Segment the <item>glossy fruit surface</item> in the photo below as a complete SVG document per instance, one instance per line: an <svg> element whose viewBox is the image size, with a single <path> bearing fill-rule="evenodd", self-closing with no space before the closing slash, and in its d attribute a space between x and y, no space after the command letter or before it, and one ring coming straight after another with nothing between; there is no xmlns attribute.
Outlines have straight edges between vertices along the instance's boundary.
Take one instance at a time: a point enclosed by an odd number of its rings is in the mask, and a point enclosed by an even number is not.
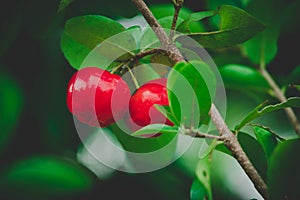
<svg viewBox="0 0 300 200"><path fill-rule="evenodd" d="M174 124L170 121L157 110L154 105L156 104L164 106L168 106L169 104L166 86L167 80L165 77L160 79L153 80L143 85L134 93L130 99L129 108L130 113L133 122L134 122L139 126L145 126L151 124L159 123L162 124L172 125ZM129 124L129 128L133 127Z"/></svg>
<svg viewBox="0 0 300 200"><path fill-rule="evenodd" d="M70 80L68 85L67 98L67 105L71 113L80 121L91 126L99 126L104 127L109 125L113 123L123 117L128 107L130 96L130 90L126 82L119 76L111 73L105 70L95 67L88 67L79 70L74 74Z"/></svg>

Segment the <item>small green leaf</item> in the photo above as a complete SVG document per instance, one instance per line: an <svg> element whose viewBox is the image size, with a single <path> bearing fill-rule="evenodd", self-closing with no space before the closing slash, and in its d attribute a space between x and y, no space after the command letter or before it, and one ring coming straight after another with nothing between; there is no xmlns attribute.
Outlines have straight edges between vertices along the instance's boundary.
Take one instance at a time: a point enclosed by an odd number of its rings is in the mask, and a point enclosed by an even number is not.
<svg viewBox="0 0 300 200"><path fill-rule="evenodd" d="M191 31L190 25L194 22L195 22L199 21L208 17L210 17L216 14L216 11L201 11L203 12L198 12L190 14L184 21L179 24L176 30L182 33L190 33Z"/></svg>
<svg viewBox="0 0 300 200"><path fill-rule="evenodd" d="M66 58L69 62L75 69L79 69L82 63L88 54L98 45L97 52L102 59L106 60L115 61L115 55L121 55L125 54L124 57L119 57L118 60L121 61L128 58L133 55L128 49L136 49L136 44L134 38L130 35L130 31L127 32L123 32L125 29L122 25L117 22L113 20L103 16L93 15L88 15L86 16L81 16L72 18L67 21L65 25L65 30L62 36L61 44L61 48ZM112 37L117 34L119 35ZM124 33L118 34L122 32Z"/></svg>
<svg viewBox="0 0 300 200"><path fill-rule="evenodd" d="M158 19L160 19L166 17L173 16L174 12L174 5L172 4L160 4L158 5L152 5L149 7L154 16ZM180 11L179 16L180 18L184 18L188 17L189 14L193 12L189 9L185 7L183 7Z"/></svg>
<svg viewBox="0 0 300 200"><path fill-rule="evenodd" d="M218 144L215 148L215 150L217 150L221 152L225 153L231 156L232 156L232 154L228 148L223 144L225 143L222 143Z"/></svg>
<svg viewBox="0 0 300 200"><path fill-rule="evenodd" d="M203 184L197 179L195 179L192 184L190 191L190 199L193 200L197 200L201 199L205 200L208 199L208 192Z"/></svg>
<svg viewBox="0 0 300 200"><path fill-rule="evenodd" d="M268 186L270 195L270 199L280 200L283 199L299 199L300 195L299 184L300 186L300 176L299 169L300 157L298 154L300 151L300 139L294 139L292 140L288 140L284 141L277 146L273 152L271 156L269 161L268 176Z"/></svg>
<svg viewBox="0 0 300 200"><path fill-rule="evenodd" d="M208 156L204 158L199 160L199 161L196 168L196 178L193 183L190 191L190 195L191 199L196 200L203 199L212 200L211 180L210 179L211 164L211 160L210 156Z"/></svg>
<svg viewBox="0 0 300 200"><path fill-rule="evenodd" d="M136 131L131 135L134 136L139 136L149 134L154 134L158 133L167 134L177 134L179 128L170 126L163 124L150 124Z"/></svg>
<svg viewBox="0 0 300 200"><path fill-rule="evenodd" d="M300 98L298 97L290 97L292 98L288 98L287 101L273 105L263 106L266 104L261 104L258 106L253 110L242 120L240 124L235 127L235 130L238 131L247 124L253 120L266 114L274 111L288 107L300 107Z"/></svg>
<svg viewBox="0 0 300 200"><path fill-rule="evenodd" d="M162 106L157 104L153 105L155 106L157 110L161 112L164 116L176 125L179 126L179 124L176 124L176 121L171 112L171 110L169 106Z"/></svg>
<svg viewBox="0 0 300 200"><path fill-rule="evenodd" d="M156 137L148 138L134 137L129 134L133 133L128 130L128 132L125 132L124 127L126 127L126 125L118 125L114 124L110 126L110 127L113 133L115 134L125 150L130 152L139 153L147 153L151 152L156 151L168 145L168 146L165 152L162 152L164 156L168 157L169 158L173 156L175 152L177 140L177 134L172 133L170 134L161 134L160 136ZM122 121L118 122L121 123L125 123Z"/></svg>
<svg viewBox="0 0 300 200"><path fill-rule="evenodd" d="M270 157L273 151L278 143L275 136L267 130L257 126L254 126L253 129L256 136L258 142L259 142L263 149L267 158L271 158Z"/></svg>
<svg viewBox="0 0 300 200"><path fill-rule="evenodd" d="M202 123L206 123L209 118L208 115L211 105L213 99L215 94L216 84L215 76L210 68L206 63L202 62L195 62L188 63L177 63L170 72L168 78L167 86L168 92L168 96L170 103L171 112L174 117L176 121L176 124L180 123L187 127L199 127Z"/></svg>
<svg viewBox="0 0 300 200"><path fill-rule="evenodd" d="M262 177L265 181L267 178L267 160L263 149L257 140L256 140L251 136L248 134L241 132L239 132L238 135L238 141L239 141L241 146L249 158L251 162Z"/></svg>
<svg viewBox="0 0 300 200"><path fill-rule="evenodd" d="M34 157L23 160L16 163L10 168L5 172L1 181L1 185L6 188L15 192L18 191L24 194L33 195L36 197L41 195L41 197L53 196L62 195L68 195L75 194L79 192L83 192L91 189L94 179L91 173L77 163L73 161L52 156L41 156L37 157Z"/></svg>
<svg viewBox="0 0 300 200"><path fill-rule="evenodd" d="M186 35L197 41L201 45L205 48L222 48L232 46L244 42L252 37L265 28L264 24L263 24L258 20L249 14L245 11L239 8L232 6L224 5L219 8L218 13L221 18L220 30L211 32L203 32L188 34ZM179 42L182 36L179 36L178 38ZM184 44L187 45L194 45L192 44Z"/></svg>
<svg viewBox="0 0 300 200"><path fill-rule="evenodd" d="M226 87L230 88L235 89L243 90L248 89L256 91L262 91L267 92L270 90L270 86L258 71L252 68L246 66L234 64L230 64L224 66L219 69L223 80Z"/></svg>
<svg viewBox="0 0 300 200"><path fill-rule="evenodd" d="M74 1L76 0L61 0L59 6L57 13L58 12L59 13L63 11Z"/></svg>
<svg viewBox="0 0 300 200"><path fill-rule="evenodd" d="M290 75L289 79L289 83L291 84L295 84L299 85L300 83L300 66L297 66L292 72Z"/></svg>

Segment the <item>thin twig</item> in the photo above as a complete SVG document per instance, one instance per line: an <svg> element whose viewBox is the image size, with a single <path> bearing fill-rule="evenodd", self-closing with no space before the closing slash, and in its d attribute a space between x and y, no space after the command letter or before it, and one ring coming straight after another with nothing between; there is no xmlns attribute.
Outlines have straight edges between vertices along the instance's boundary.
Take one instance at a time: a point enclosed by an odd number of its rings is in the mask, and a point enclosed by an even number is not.
<svg viewBox="0 0 300 200"><path fill-rule="evenodd" d="M227 148L231 151L233 155L242 167L251 180L254 184L254 185L263 197L267 199L269 198L268 193L267 187L265 183L250 161L238 142L237 137L233 134L225 123L224 120L215 106L212 104L209 114L210 114L213 123L214 123L220 134L222 136L226 138L224 142ZM168 56L175 62L185 62L184 58L181 54L177 47L172 42L171 44L169 38L164 31L143 0L132 0L136 5L150 26L155 27L154 31L161 42L165 48L167 48ZM168 44L166 46L163 44Z"/></svg>
<svg viewBox="0 0 300 200"><path fill-rule="evenodd" d="M220 141L224 141L226 138L224 136L216 135L209 134L200 132L198 129L194 129L190 128L180 127L179 130L180 133L186 135L193 136L191 137L201 138L216 139Z"/></svg>
<svg viewBox="0 0 300 200"><path fill-rule="evenodd" d="M136 88L137 89L140 87L137 80L134 75L129 66L128 65L124 66L126 67L129 73Z"/></svg>
<svg viewBox="0 0 300 200"><path fill-rule="evenodd" d="M172 22L171 30L170 35L170 39L172 40L174 36L177 22L179 14L180 11L183 5L183 2L185 1L181 0L175 0L174 3L174 9L175 9Z"/></svg>
<svg viewBox="0 0 300 200"><path fill-rule="evenodd" d="M287 100L285 96L276 83L272 77L264 67L261 67L259 71L265 79L267 81L274 92L275 97L279 100L279 101L284 102ZM284 110L289 120L294 128L296 133L300 136L300 125L299 121L296 116L294 112L291 108L285 108Z"/></svg>

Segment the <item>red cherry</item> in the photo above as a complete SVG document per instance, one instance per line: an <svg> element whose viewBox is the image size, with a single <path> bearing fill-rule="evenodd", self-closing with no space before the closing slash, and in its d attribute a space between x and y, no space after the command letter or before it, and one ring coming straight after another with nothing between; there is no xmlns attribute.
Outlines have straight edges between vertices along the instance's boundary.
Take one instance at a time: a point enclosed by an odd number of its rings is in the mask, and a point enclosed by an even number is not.
<svg viewBox="0 0 300 200"><path fill-rule="evenodd" d="M135 129L131 131L135 131L136 127L141 126L146 126L150 124L160 123L161 124L165 124L173 126L174 124L170 121L162 114L155 108L154 104L165 106L169 105L166 86L167 80L166 78L160 78L162 79L157 79L149 82L140 87L130 98L129 107L130 114L132 118L132 121L127 120L127 123L130 129ZM137 124L134 127L132 124L133 122Z"/></svg>
<svg viewBox="0 0 300 200"><path fill-rule="evenodd" d="M126 82L118 75L112 74L105 70L95 67L88 67L79 70L74 74L70 80L68 85L67 98L67 105L71 113L80 121L91 126L99 126L104 127L109 125L113 123L123 117L126 111L130 97L130 90Z"/></svg>

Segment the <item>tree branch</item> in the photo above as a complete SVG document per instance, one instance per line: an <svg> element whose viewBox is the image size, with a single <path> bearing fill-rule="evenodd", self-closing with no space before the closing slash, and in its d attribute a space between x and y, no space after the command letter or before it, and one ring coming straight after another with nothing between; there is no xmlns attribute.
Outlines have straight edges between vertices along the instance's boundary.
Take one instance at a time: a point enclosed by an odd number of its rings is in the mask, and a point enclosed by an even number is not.
<svg viewBox="0 0 300 200"><path fill-rule="evenodd" d="M242 167L254 184L254 185L264 198L269 199L267 187L263 180L258 173L241 147L238 141L236 136L233 134L225 123L222 117L216 107L212 104L209 114L210 114L213 123L214 123L220 134L220 136L225 137L224 143L228 149L232 152L233 155ZM161 42L163 46L168 52L170 58L175 62L185 62L185 60L178 49L175 45L166 34L165 32L151 12L143 0L133 0L133 1L140 11L146 20L152 28Z"/></svg>
<svg viewBox="0 0 300 200"><path fill-rule="evenodd" d="M242 167L253 183L256 188L261 194L264 198L268 199L269 198L267 186L257 171L254 167L245 153L241 147L238 141L236 136L232 133L228 127L217 109L213 103L210 110L211 121L212 120L221 135L225 137L224 143L226 147L230 150L233 155Z"/></svg>
<svg viewBox="0 0 300 200"><path fill-rule="evenodd" d="M262 75L269 84L272 89L273 90L276 97L279 101L284 102L287 100L285 96L276 83L273 79L272 77L264 67L261 67L260 70L259 70ZM285 108L284 110L289 120L294 128L296 133L300 136L300 124L294 112L291 108Z"/></svg>
<svg viewBox="0 0 300 200"><path fill-rule="evenodd" d="M159 53L166 54L166 53L163 49L159 48L155 48L153 49L147 50L139 53L135 55L135 56L130 59L130 62L134 62L138 61L144 57L152 54Z"/></svg>
<svg viewBox="0 0 300 200"><path fill-rule="evenodd" d="M178 49L170 39L167 35L166 33L159 23L143 0L132 0L133 2L142 14L157 36L160 41L162 45L162 47L166 52L167 56L169 56L174 62L178 62L185 61L184 57L183 57Z"/></svg>

